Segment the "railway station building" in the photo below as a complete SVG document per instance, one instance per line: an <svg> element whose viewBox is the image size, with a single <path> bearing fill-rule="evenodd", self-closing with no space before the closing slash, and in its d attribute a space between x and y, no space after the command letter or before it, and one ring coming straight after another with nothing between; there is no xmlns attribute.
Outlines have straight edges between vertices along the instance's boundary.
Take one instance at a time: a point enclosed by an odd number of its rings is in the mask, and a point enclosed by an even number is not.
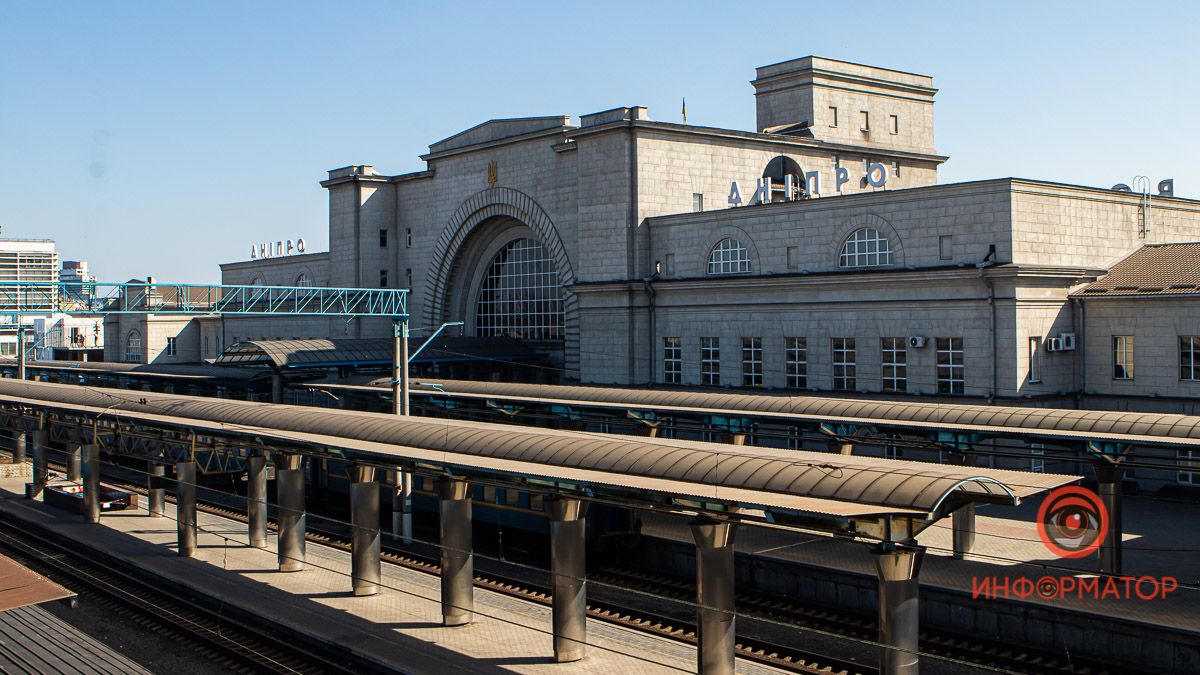
<svg viewBox="0 0 1200 675"><path fill-rule="evenodd" d="M328 173L330 251L222 264L224 283L409 287L415 327L464 320L467 336L516 336L562 367L562 380L595 383L773 388L875 395L963 397L1077 406L1146 408L1194 413L1200 375L1181 376L1181 359L1191 358L1200 329L1195 290L1147 297L1079 292L1118 264L1137 265L1164 244L1200 241L1200 202L1172 197L1171 184L1152 195L1013 178L939 185L936 171L948 159L934 148L934 81L927 76L808 56L758 69L752 83L758 114L751 132L655 121L644 107L629 106L583 115L491 120L430 145L424 171L388 176L367 165L346 166ZM388 323L252 319L231 319L211 344L247 338L385 337ZM1113 359L1138 361L1117 378Z"/></svg>

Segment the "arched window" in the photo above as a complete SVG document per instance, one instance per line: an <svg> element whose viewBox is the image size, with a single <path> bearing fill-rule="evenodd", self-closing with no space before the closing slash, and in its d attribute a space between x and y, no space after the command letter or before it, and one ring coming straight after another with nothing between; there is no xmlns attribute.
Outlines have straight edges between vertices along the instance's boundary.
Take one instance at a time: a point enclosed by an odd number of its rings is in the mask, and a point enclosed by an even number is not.
<svg viewBox="0 0 1200 675"><path fill-rule="evenodd" d="M847 268L887 266L892 264L892 250L889 240L876 229L869 227L865 227L854 231L847 239L842 247L839 258L839 267Z"/></svg>
<svg viewBox="0 0 1200 675"><path fill-rule="evenodd" d="M534 340L562 340L564 320L562 290L553 260L540 242L528 238L511 241L493 259L481 287L476 308L476 333L481 336L506 336Z"/></svg>
<svg viewBox="0 0 1200 675"><path fill-rule="evenodd" d="M127 336L126 347L125 361L133 363L141 363L143 359L143 352L141 334L136 330L131 330Z"/></svg>
<svg viewBox="0 0 1200 675"><path fill-rule="evenodd" d="M743 274L752 272L749 250L738 240L731 238L724 238L710 252L708 257L707 272L710 275Z"/></svg>
<svg viewBox="0 0 1200 675"><path fill-rule="evenodd" d="M255 275L250 282L250 286L262 286L266 284L262 276L258 275Z"/></svg>
<svg viewBox="0 0 1200 675"><path fill-rule="evenodd" d="M297 277L294 285L298 287L312 287L312 281L307 272L301 272Z"/></svg>

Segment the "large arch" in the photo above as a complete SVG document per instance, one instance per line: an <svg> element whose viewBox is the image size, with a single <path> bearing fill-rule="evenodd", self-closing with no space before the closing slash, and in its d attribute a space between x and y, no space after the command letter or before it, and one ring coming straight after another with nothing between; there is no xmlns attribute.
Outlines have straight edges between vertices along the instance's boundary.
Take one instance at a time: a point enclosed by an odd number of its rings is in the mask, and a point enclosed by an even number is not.
<svg viewBox="0 0 1200 675"><path fill-rule="evenodd" d="M492 187L479 192L465 200L448 220L437 241L426 277L424 300L424 319L427 324L434 325L447 319L447 302L450 297L455 265L471 237L481 225L501 219L512 219L527 227L538 239L552 258L563 290L564 330L564 369L577 377L579 364L578 299L570 289L574 282L573 267L560 237L551 219L536 201L521 191L504 187Z"/></svg>

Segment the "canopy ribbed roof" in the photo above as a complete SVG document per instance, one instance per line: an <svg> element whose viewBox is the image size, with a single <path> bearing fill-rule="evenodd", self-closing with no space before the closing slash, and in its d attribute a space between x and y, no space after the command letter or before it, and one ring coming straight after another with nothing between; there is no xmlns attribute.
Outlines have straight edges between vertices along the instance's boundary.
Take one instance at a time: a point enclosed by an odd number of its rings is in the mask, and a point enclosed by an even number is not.
<svg viewBox="0 0 1200 675"><path fill-rule="evenodd" d="M1172 414L1050 408L1000 406L840 398L778 394L585 386L546 385L449 380L426 380L414 383L414 395L459 397L574 406L774 418L784 421L834 422L922 430L939 430L989 434L1019 434L1048 439L1184 445L1200 445L1200 416ZM376 389L376 385L343 388ZM321 388L338 389L337 385L321 384Z"/></svg>
<svg viewBox="0 0 1200 675"><path fill-rule="evenodd" d="M226 433L279 439L288 443L340 449L343 457L384 463L405 460L620 487L832 515L934 514L950 495L956 500L1007 503L1074 481L1077 477L768 448L622 436L282 405L140 392L123 392L44 383L0 380L0 402L92 414L194 429L202 433Z"/></svg>

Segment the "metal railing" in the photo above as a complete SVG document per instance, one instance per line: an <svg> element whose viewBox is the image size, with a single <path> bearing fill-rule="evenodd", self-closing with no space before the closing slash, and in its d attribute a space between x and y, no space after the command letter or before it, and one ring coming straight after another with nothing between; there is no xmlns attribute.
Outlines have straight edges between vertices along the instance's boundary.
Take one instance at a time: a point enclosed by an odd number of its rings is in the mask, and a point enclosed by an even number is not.
<svg viewBox="0 0 1200 675"><path fill-rule="evenodd" d="M53 313L103 315L108 314L218 314L296 316L370 316L398 318L407 316L407 289L375 289L206 284L118 283L72 283L52 282L0 282L0 314L36 314Z"/></svg>

